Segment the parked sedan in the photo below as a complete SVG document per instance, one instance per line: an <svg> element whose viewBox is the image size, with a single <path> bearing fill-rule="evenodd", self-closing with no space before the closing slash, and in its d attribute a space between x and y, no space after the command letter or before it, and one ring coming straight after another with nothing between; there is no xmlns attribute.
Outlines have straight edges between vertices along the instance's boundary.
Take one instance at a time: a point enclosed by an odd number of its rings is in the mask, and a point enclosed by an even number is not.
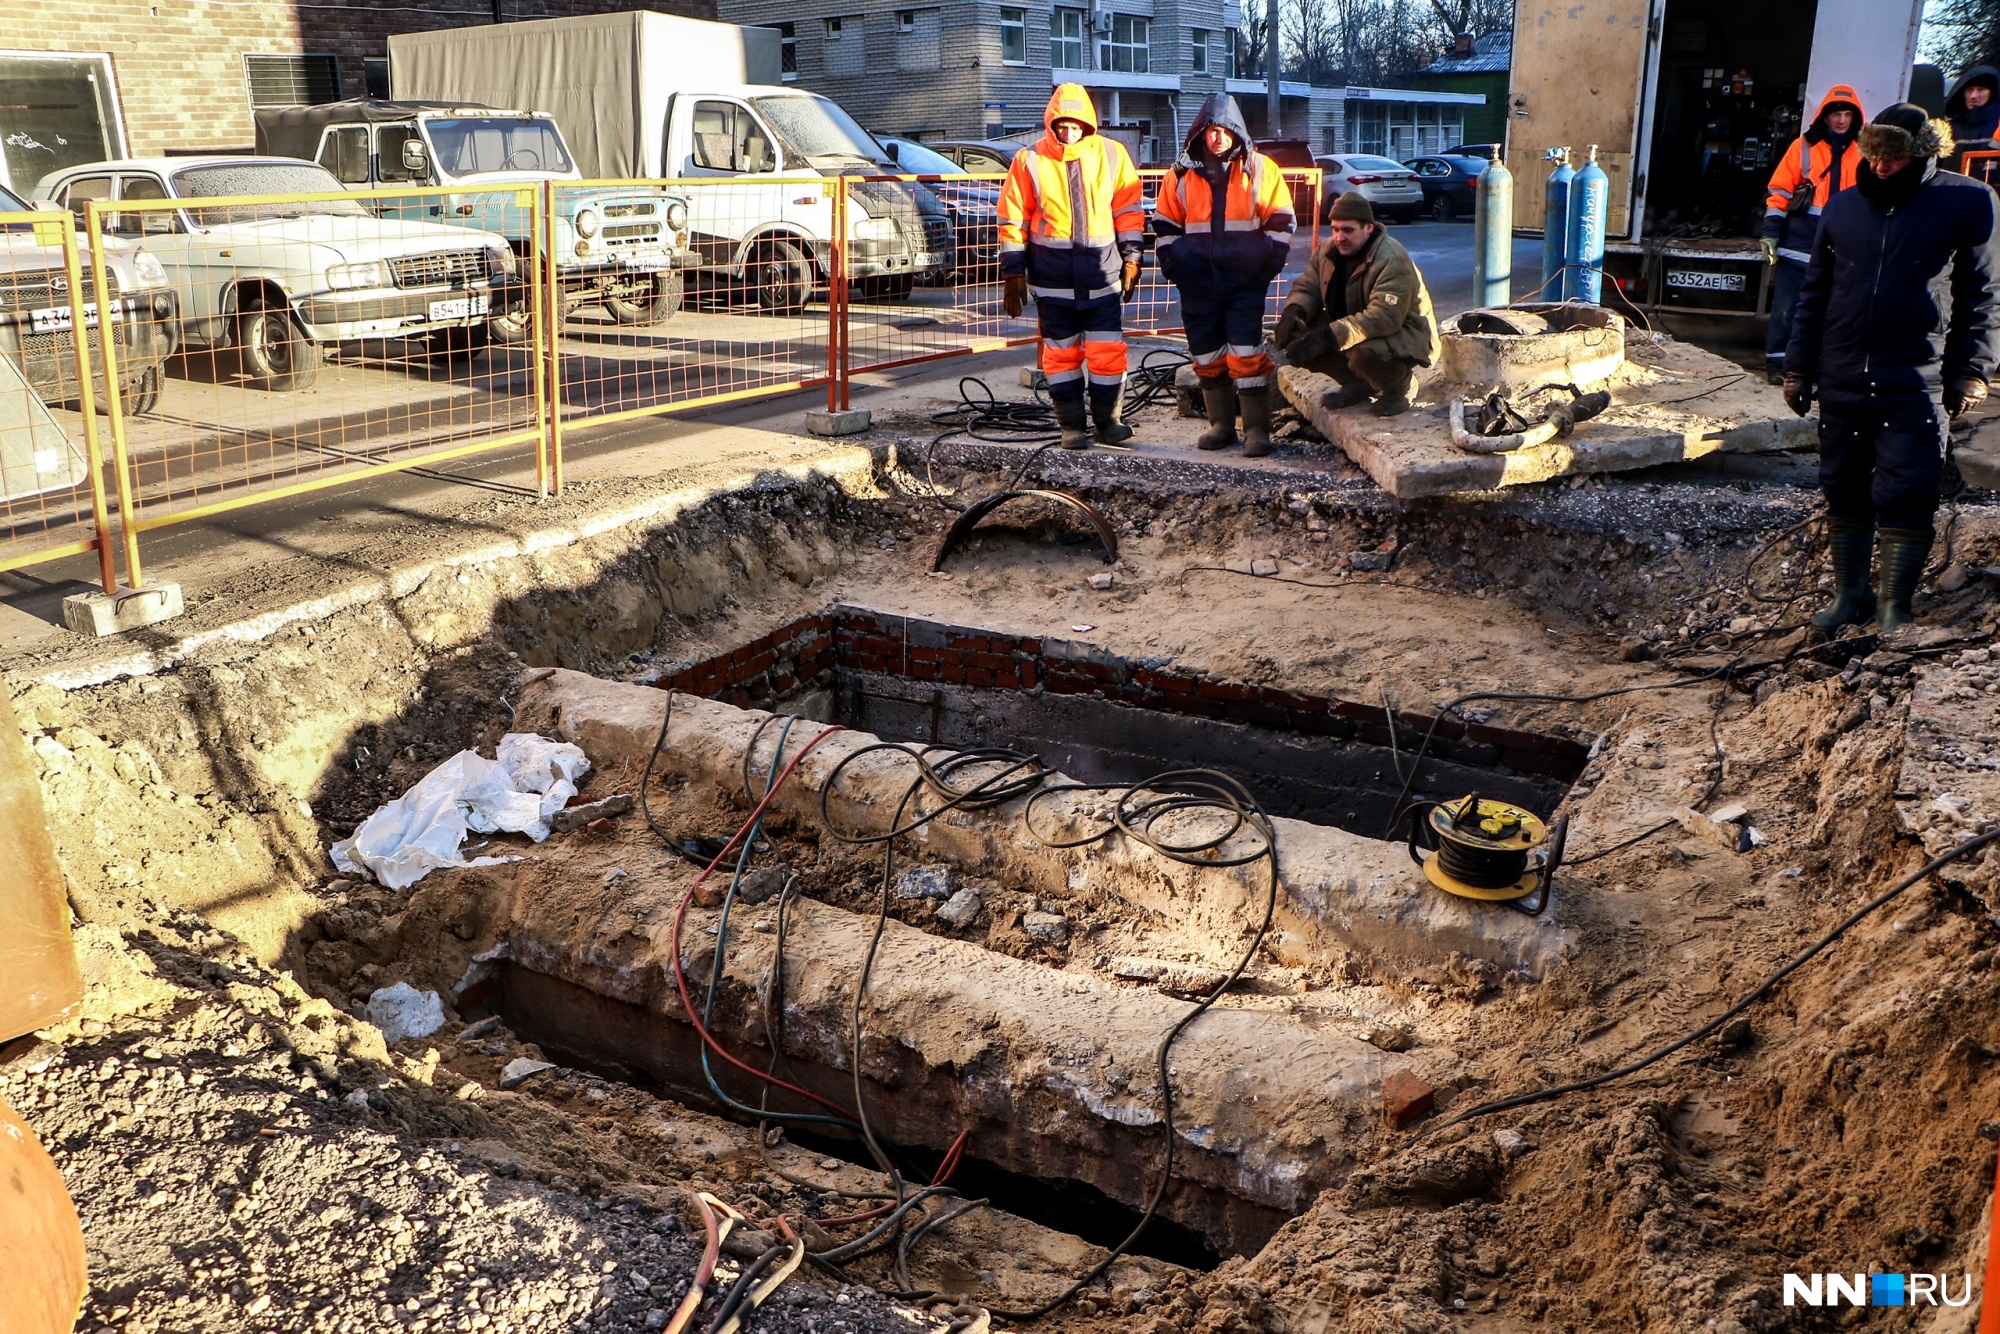
<svg viewBox="0 0 2000 1334"><path fill-rule="evenodd" d="M1489 164L1489 160L1470 157L1443 155L1414 158L1407 165L1416 173L1429 216L1438 221L1447 221L1473 212L1476 182Z"/></svg>
<svg viewBox="0 0 2000 1334"><path fill-rule="evenodd" d="M957 183L948 180L924 182L944 205L952 219L957 240L957 273L944 275L939 280L997 281L999 266L999 245L997 215L1000 187L998 182L968 179ZM900 171L924 177L970 177L968 169L914 140L878 134L874 137L886 149Z"/></svg>
<svg viewBox="0 0 2000 1334"><path fill-rule="evenodd" d="M1333 201L1350 190L1358 190L1380 217L1403 223L1414 221L1424 207L1425 197L1415 172L1386 157L1356 154L1318 158L1322 170L1325 195L1320 207L1321 223L1329 221Z"/></svg>
<svg viewBox="0 0 2000 1334"><path fill-rule="evenodd" d="M190 205L115 213L117 234L138 237L161 262L178 295L182 348L231 349L252 381L277 392L304 389L316 380L326 345L388 339L420 339L427 353L446 360L466 359L487 347L489 320L527 298L508 240L497 234L428 222L379 219L350 198L304 200L305 195L346 195L345 187L323 167L294 159L220 156L134 159L78 165L43 178L35 194L81 213L86 201L190 201Z"/></svg>

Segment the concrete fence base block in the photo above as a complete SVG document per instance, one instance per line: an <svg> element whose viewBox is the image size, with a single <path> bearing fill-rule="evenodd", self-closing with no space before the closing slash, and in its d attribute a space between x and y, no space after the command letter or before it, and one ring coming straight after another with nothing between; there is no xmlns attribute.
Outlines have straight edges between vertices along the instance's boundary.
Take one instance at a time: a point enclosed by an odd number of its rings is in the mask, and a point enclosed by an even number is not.
<svg viewBox="0 0 2000 1334"><path fill-rule="evenodd" d="M806 414L806 428L810 434L826 437L839 437L861 433L869 429L871 424L871 412L867 409L847 409L843 410L809 410Z"/></svg>
<svg viewBox="0 0 2000 1334"><path fill-rule="evenodd" d="M1030 365L1019 368L1018 375L1018 382L1022 387L1032 389L1047 389L1047 383L1043 374L1037 366Z"/></svg>
<svg viewBox="0 0 2000 1334"><path fill-rule="evenodd" d="M65 623L73 632L98 637L109 636L156 624L180 615L184 609L181 587L176 583L162 583L145 588L109 594L98 591L67 596L62 603Z"/></svg>

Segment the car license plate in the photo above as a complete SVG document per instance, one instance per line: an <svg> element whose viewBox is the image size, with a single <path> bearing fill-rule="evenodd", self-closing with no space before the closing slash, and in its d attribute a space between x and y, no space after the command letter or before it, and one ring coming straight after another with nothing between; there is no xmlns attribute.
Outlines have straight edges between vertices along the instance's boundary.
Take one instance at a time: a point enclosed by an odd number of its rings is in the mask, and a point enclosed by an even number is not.
<svg viewBox="0 0 2000 1334"><path fill-rule="evenodd" d="M1740 293L1746 290L1746 276L1739 272L1713 272L1668 270L1666 277L1667 287L1733 293Z"/></svg>
<svg viewBox="0 0 2000 1334"><path fill-rule="evenodd" d="M943 254L932 252L917 253L916 264L920 267L930 267L941 266L944 261Z"/></svg>
<svg viewBox="0 0 2000 1334"><path fill-rule="evenodd" d="M67 306L30 310L29 315L31 331L39 333L63 332L71 330L73 322L71 309ZM96 303L85 303L83 307L86 328L94 328L99 324ZM113 319L118 318L114 307Z"/></svg>
<svg viewBox="0 0 2000 1334"><path fill-rule="evenodd" d="M429 320L434 321L468 318L488 314L490 299L488 293L474 296L433 301L429 305Z"/></svg>

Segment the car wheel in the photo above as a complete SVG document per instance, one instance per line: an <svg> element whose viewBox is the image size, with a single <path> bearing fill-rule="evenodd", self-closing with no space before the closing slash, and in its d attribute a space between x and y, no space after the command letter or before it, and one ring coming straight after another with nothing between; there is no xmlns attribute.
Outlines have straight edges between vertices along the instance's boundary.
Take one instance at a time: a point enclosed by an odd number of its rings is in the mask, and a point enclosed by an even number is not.
<svg viewBox="0 0 2000 1334"><path fill-rule="evenodd" d="M286 305L260 301L245 308L238 318L238 346L245 373L271 391L286 392L309 389L316 381L324 357L320 346L297 329Z"/></svg>
<svg viewBox="0 0 2000 1334"><path fill-rule="evenodd" d="M159 364L149 368L141 375L123 386L121 392L121 404L128 418L148 416L156 410L161 399L163 384L163 373Z"/></svg>
<svg viewBox="0 0 2000 1334"><path fill-rule="evenodd" d="M652 292L645 296L605 298L604 305L617 323L629 325L655 325L664 323L681 310L684 302L684 287L682 275L675 272L654 274Z"/></svg>
<svg viewBox="0 0 2000 1334"><path fill-rule="evenodd" d="M489 345L489 330L488 323L432 330L425 337L426 352L434 364L466 364L485 351Z"/></svg>
<svg viewBox="0 0 2000 1334"><path fill-rule="evenodd" d="M521 308L490 319L487 325L491 341L506 345L517 345L529 341L532 331L532 305L525 302Z"/></svg>
<svg viewBox="0 0 2000 1334"><path fill-rule="evenodd" d="M1450 197L1441 192L1432 197L1429 203L1429 214L1434 221L1447 222L1455 219L1457 211Z"/></svg>
<svg viewBox="0 0 2000 1334"><path fill-rule="evenodd" d="M748 269L747 276L760 309L769 314L795 314L804 309L810 300L813 288L812 268L803 253L792 243L780 240L765 243Z"/></svg>

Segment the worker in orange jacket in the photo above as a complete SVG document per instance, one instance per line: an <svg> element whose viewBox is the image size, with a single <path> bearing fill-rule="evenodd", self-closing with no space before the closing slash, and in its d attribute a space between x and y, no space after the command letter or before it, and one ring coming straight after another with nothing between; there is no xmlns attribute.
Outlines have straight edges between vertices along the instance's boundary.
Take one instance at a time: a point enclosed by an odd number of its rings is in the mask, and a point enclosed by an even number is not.
<svg viewBox="0 0 2000 1334"><path fill-rule="evenodd" d="M1121 420L1127 358L1120 305L1138 289L1144 224L1139 177L1122 144L1099 134L1094 104L1080 84L1066 83L1056 87L1045 112L1045 136L1015 155L1001 192L998 213L1005 310L1017 317L1033 295L1042 339L1040 359L1065 449L1087 449L1086 390L1099 444L1119 445L1134 434Z"/></svg>
<svg viewBox="0 0 2000 1334"><path fill-rule="evenodd" d="M1222 449L1236 442L1235 422L1240 406L1246 458L1267 455L1271 450L1269 380L1275 364L1263 346L1263 314L1270 285L1288 260L1296 223L1291 196L1280 166L1254 149L1240 108L1228 93L1210 94L1196 114L1182 154L1162 182L1155 215L1156 253L1162 274L1177 286L1190 351L1203 391L1210 428L1196 441L1202 450Z"/></svg>
<svg viewBox="0 0 2000 1334"><path fill-rule="evenodd" d="M1828 89L1806 131L1786 149L1771 177L1761 243L1766 261L1775 266L1766 341L1766 370L1771 383L1781 383L1794 312L1810 260L1820 215L1830 195L1853 186L1862 160L1855 140L1865 118L1854 88L1837 84Z"/></svg>

